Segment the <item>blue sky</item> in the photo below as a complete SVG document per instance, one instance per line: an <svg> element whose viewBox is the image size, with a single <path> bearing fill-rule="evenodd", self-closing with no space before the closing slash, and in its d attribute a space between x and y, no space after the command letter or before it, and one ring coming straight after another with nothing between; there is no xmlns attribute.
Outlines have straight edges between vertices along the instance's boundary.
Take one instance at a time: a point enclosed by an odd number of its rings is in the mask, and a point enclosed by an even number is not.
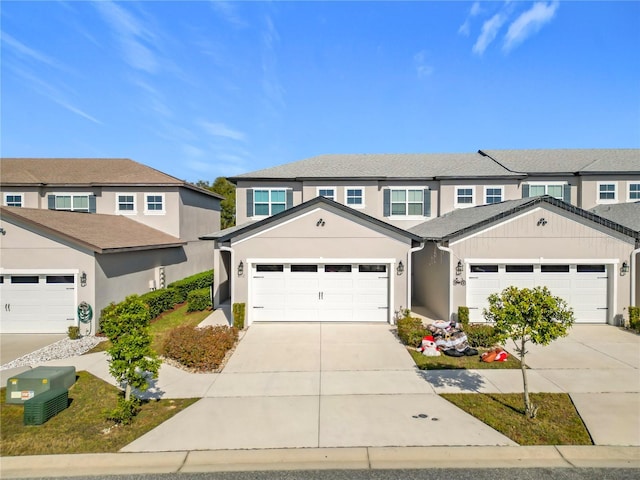
<svg viewBox="0 0 640 480"><path fill-rule="evenodd" d="M326 153L471 152L481 149L528 148L640 148L640 2L518 2L301 2L173 2L3 1L1 5L1 156L34 157L128 157L188 181L229 176Z"/></svg>

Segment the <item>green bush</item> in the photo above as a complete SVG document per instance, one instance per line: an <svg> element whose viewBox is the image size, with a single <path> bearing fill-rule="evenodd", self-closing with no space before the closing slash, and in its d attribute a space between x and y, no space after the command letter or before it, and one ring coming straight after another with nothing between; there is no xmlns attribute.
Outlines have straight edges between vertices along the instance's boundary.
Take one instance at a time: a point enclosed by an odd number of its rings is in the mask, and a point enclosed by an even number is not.
<svg viewBox="0 0 640 480"><path fill-rule="evenodd" d="M476 348L480 347L489 348L493 347L497 342L493 326L484 324L472 324L463 328L463 330L466 334L470 346Z"/></svg>
<svg viewBox="0 0 640 480"><path fill-rule="evenodd" d="M187 312L202 311L212 306L210 291L209 287L199 289L189 292L187 299Z"/></svg>
<svg viewBox="0 0 640 480"><path fill-rule="evenodd" d="M232 308L233 312L233 326L239 330L243 330L245 323L245 303L234 303Z"/></svg>
<svg viewBox="0 0 640 480"><path fill-rule="evenodd" d="M69 326L68 329L68 338L72 340L76 340L80 338L80 330L78 326Z"/></svg>
<svg viewBox="0 0 640 480"><path fill-rule="evenodd" d="M175 297L176 303L182 303L186 301L189 292L195 290L211 286L213 282L213 270L209 270L198 274L193 275L169 284L167 288L175 290Z"/></svg>
<svg viewBox="0 0 640 480"><path fill-rule="evenodd" d="M106 411L105 414L106 419L114 422L117 424L127 425L131 424L133 420L139 412L141 408L141 402L138 398L134 397L128 400L121 396L118 400L116 408Z"/></svg>
<svg viewBox="0 0 640 480"><path fill-rule="evenodd" d="M423 337L430 334L430 333L424 326L419 318L406 316L397 320L398 335L403 344L410 346L416 347L420 345Z"/></svg>
<svg viewBox="0 0 640 480"><path fill-rule="evenodd" d="M469 323L469 308L465 306L459 306L458 309L458 321L463 327L464 328L468 327Z"/></svg>
<svg viewBox="0 0 640 480"><path fill-rule="evenodd" d="M238 338L238 332L236 328L224 326L212 326L201 328L197 328L189 326L184 326L174 329L164 345L164 355L178 362L185 367L201 372L210 371L219 368L227 353L235 344Z"/></svg>
<svg viewBox="0 0 640 480"><path fill-rule="evenodd" d="M140 298L149 308L150 318L154 319L163 313L173 308L177 302L175 292L174 290L165 288L148 292L140 296Z"/></svg>
<svg viewBox="0 0 640 480"><path fill-rule="evenodd" d="M629 309L629 327L636 332L640 333L640 307L630 306Z"/></svg>

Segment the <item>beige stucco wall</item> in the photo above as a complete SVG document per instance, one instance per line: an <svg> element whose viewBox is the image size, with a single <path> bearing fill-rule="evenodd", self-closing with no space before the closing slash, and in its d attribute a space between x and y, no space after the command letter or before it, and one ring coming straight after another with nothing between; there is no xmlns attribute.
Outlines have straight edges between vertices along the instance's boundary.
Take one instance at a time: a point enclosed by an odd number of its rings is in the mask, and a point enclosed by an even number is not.
<svg viewBox="0 0 640 480"><path fill-rule="evenodd" d="M181 189L179 193L179 209L177 210L180 219L179 232L178 236L184 241L197 241L199 237L220 229L220 200L199 193L188 189Z"/></svg>
<svg viewBox="0 0 640 480"><path fill-rule="evenodd" d="M363 259L393 259L396 263L402 261L406 267L411 246L411 240L361 220L356 220L337 210L321 207L310 209L293 218L278 224L271 224L259 233L254 231L252 235L236 239L231 245L234 251L234 259L230 269L233 301L248 303L248 283L250 276L250 262L259 259L299 259L307 259L321 264L323 259L343 259L356 262ZM408 274L398 275L393 269L390 273L394 294L390 301L390 308L392 313L407 305L407 290ZM238 277L237 266L241 260L244 265L244 275ZM222 278L215 280L215 288L219 289ZM315 225L321 217L324 222L324 227Z"/></svg>
<svg viewBox="0 0 640 480"><path fill-rule="evenodd" d="M635 200L629 200L629 182L640 183L640 175L616 175L615 177L603 175L596 176L583 176L579 177L581 196L581 202L578 206L585 209L591 209L598 205L605 203L624 203ZM602 201L599 200L599 183L612 183L616 184L616 190L617 198L614 202Z"/></svg>
<svg viewBox="0 0 640 480"><path fill-rule="evenodd" d="M439 250L434 242L427 242L423 249L414 253L412 270L414 278L413 289L413 305L424 307L433 315L435 320L449 320L449 296L452 290L460 287L451 285L454 273L450 265L450 253Z"/></svg>

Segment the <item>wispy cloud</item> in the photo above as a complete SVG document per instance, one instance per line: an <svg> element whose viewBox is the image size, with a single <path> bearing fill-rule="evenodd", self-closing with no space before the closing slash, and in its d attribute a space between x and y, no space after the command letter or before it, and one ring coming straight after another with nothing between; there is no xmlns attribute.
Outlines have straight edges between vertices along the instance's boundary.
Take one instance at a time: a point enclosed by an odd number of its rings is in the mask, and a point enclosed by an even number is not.
<svg viewBox="0 0 640 480"><path fill-rule="evenodd" d="M285 106L284 97L284 89L281 84L278 76L277 63L278 65L277 57L276 46L279 41L279 35L274 23L270 16L265 16L265 23L266 27L262 35L262 51L263 89L270 108L274 111L278 111Z"/></svg>
<svg viewBox="0 0 640 480"><path fill-rule="evenodd" d="M247 136L243 132L229 128L229 127L222 123L214 123L206 121L198 122L202 128L209 134L217 137L221 137L233 140L240 141L245 141Z"/></svg>
<svg viewBox="0 0 640 480"><path fill-rule="evenodd" d="M509 27L505 37L503 48L507 52L521 43L530 36L536 33L547 23L553 19L559 6L559 1L547 2L537 2L528 10L522 13Z"/></svg>
<svg viewBox="0 0 640 480"><path fill-rule="evenodd" d="M504 10L497 13L488 20L483 23L482 30L480 35L473 46L472 51L478 55L482 55L486 49L495 39L500 29L507 20L508 16Z"/></svg>
<svg viewBox="0 0 640 480"><path fill-rule="evenodd" d="M247 22L239 15L237 9L236 4L227 1L219 0L212 0L211 4L214 10L227 22L233 26L243 28L248 26Z"/></svg>
<svg viewBox="0 0 640 480"><path fill-rule="evenodd" d="M66 71L70 70L61 63L54 59L24 44L7 33L3 31L1 34L1 41L17 56L26 59L42 63L60 70Z"/></svg>
<svg viewBox="0 0 640 480"><path fill-rule="evenodd" d="M425 78L431 75L434 70L432 66L427 61L427 52L423 50L414 55L413 60L416 71L419 78Z"/></svg>
<svg viewBox="0 0 640 480"><path fill-rule="evenodd" d="M470 27L471 19L479 14L481 11L480 1L475 1L472 5L468 14L463 24L458 28L458 33L469 37L470 31Z"/></svg>
<svg viewBox="0 0 640 480"><path fill-rule="evenodd" d="M101 1L94 4L105 21L110 26L114 32L117 40L120 44L124 59L131 66L137 69L145 71L149 73L158 73L160 66L158 59L148 44L155 40L155 35L139 20L131 13L120 6L110 1Z"/></svg>

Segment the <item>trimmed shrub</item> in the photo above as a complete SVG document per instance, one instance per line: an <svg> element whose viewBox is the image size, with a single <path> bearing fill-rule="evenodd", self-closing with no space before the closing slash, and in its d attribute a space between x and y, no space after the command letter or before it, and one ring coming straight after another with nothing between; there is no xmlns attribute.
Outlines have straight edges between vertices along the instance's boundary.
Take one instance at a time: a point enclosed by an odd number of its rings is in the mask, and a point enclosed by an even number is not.
<svg viewBox="0 0 640 480"><path fill-rule="evenodd" d="M176 303L182 303L186 301L189 292L195 290L211 286L213 282L213 270L209 270L198 274L193 275L169 284L167 288L175 290L175 297Z"/></svg>
<svg viewBox="0 0 640 480"><path fill-rule="evenodd" d="M200 372L211 371L219 368L227 353L236 343L239 335L236 328L224 326L211 326L203 328L197 328L189 326L184 326L174 329L164 345L164 356L176 361L185 367Z"/></svg>
<svg viewBox="0 0 640 480"><path fill-rule="evenodd" d="M476 348L480 347L489 348L493 347L498 342L494 332L494 328L492 325L480 324L472 324L463 328L463 330L466 334L470 346Z"/></svg>
<svg viewBox="0 0 640 480"><path fill-rule="evenodd" d="M463 327L464 328L468 327L469 323L469 308L465 306L459 306L458 309L458 321Z"/></svg>
<svg viewBox="0 0 640 480"><path fill-rule="evenodd" d="M149 308L150 318L154 319L164 312L172 309L176 303L176 298L175 291L171 289L160 289L158 290L150 291L140 296L140 298Z"/></svg>
<svg viewBox="0 0 640 480"><path fill-rule="evenodd" d="M69 326L68 329L68 338L72 340L76 340L81 338L79 326Z"/></svg>
<svg viewBox="0 0 640 480"><path fill-rule="evenodd" d="M420 345L423 337L430 334L430 333L424 326L419 318L406 316L397 320L398 336L403 344L410 346L416 347Z"/></svg>
<svg viewBox="0 0 640 480"><path fill-rule="evenodd" d="M629 327L636 332L640 333L640 307L630 306L628 310L629 310Z"/></svg>
<svg viewBox="0 0 640 480"><path fill-rule="evenodd" d="M243 330L245 323L245 303L234 303L232 308L233 314L233 326L239 330Z"/></svg>
<svg viewBox="0 0 640 480"><path fill-rule="evenodd" d="M187 312L202 311L212 306L209 287L199 289L189 292L187 299Z"/></svg>

